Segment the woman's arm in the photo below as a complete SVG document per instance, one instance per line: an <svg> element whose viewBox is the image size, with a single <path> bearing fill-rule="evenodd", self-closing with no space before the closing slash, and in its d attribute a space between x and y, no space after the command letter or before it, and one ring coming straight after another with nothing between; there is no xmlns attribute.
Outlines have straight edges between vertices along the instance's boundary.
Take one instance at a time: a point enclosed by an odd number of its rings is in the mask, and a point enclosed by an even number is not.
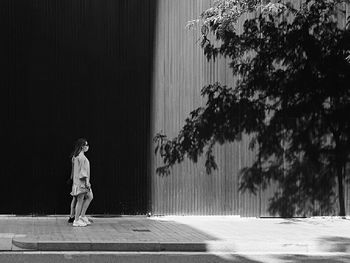
<svg viewBox="0 0 350 263"><path fill-rule="evenodd" d="M72 165L71 170L71 174L70 179L73 179L74 171L74 160L72 157L72 163L71 161Z"/></svg>

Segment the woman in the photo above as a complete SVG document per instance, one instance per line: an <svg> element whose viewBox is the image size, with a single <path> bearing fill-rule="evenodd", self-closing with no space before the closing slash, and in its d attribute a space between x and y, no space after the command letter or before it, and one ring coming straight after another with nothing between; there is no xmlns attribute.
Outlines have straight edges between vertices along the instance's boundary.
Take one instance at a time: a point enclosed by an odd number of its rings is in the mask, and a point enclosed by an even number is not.
<svg viewBox="0 0 350 263"><path fill-rule="evenodd" d="M90 181L90 165L88 160L84 153L88 151L89 147L88 142L82 138L77 140L74 150L72 154L72 176L73 182L71 194L73 198L71 206L71 211L74 206L75 201L75 215L73 223L73 226L82 227L91 224L85 214L93 198Z"/></svg>

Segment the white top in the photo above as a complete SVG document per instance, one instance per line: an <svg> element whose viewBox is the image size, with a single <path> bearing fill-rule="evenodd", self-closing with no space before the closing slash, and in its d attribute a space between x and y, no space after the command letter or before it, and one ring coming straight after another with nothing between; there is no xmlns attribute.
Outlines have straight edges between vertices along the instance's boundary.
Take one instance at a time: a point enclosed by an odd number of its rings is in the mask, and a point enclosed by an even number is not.
<svg viewBox="0 0 350 263"><path fill-rule="evenodd" d="M71 174L73 181L72 190L71 195L76 196L82 193L86 193L87 192L86 183L86 178L90 179L90 165L89 161L85 155L81 151L78 156L72 158L72 174Z"/></svg>

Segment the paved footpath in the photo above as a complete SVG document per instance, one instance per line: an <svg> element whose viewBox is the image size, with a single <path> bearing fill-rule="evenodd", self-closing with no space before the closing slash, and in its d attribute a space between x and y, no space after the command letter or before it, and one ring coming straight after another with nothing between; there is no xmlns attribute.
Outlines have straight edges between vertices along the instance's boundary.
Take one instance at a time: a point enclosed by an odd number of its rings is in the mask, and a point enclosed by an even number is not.
<svg viewBox="0 0 350 263"><path fill-rule="evenodd" d="M268 254L279 258L283 257L288 262L312 262L309 257L325 258L327 262L350 262L350 220L337 218L281 219L264 219L229 217L148 217L135 217L99 218L93 218L94 222L91 226L81 228L73 227L66 222L67 217L0 217L0 248L3 256L11 256L13 252L31 255L49 255L54 252L64 251L79 252L75 257L82 257L82 262L90 262L83 252L89 253L89 257L94 262L92 258L103 251L105 257L119 256L123 253L144 253L142 254L132 254L135 259L139 258L140 262L158 262L154 258L144 261L152 253L157 253L157 259L162 262L162 257L167 257L167 262L171 262L167 253L171 253L171 258L176 262L176 258L186 255L186 262L274 262L271 257L268 261L259 261L254 259L264 257ZM212 258L208 261L203 260L210 254ZM331 258L341 258L341 261L332 261ZM307 255L308 261L302 256ZM120 254L107 254L116 252Z"/></svg>

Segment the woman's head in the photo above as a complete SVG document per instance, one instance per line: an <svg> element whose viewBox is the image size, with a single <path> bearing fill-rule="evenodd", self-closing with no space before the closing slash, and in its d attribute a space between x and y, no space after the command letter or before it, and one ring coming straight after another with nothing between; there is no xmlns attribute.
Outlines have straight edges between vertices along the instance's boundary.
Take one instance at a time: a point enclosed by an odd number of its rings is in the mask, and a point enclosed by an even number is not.
<svg viewBox="0 0 350 263"><path fill-rule="evenodd" d="M74 150L71 157L75 157L78 156L81 151L85 152L88 151L89 147L87 140L83 138L79 138L76 142L75 145Z"/></svg>

